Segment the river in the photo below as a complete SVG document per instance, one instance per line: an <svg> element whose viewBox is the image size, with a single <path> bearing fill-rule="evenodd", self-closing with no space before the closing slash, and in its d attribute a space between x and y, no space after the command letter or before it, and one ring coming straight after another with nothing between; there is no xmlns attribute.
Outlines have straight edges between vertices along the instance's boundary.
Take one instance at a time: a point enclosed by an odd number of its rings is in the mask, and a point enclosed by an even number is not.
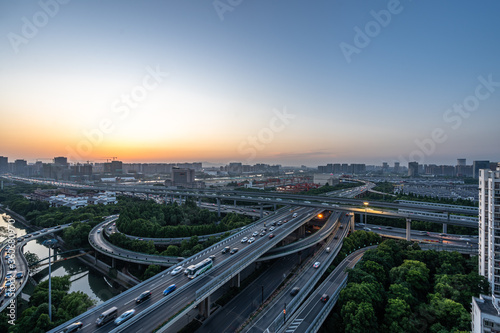
<svg viewBox="0 0 500 333"><path fill-rule="evenodd" d="M120 292L111 286L111 281L107 281L103 275L93 270L76 258L52 264L52 276L59 276L70 275L72 283L69 292L81 291L86 294L91 298L96 301L96 305L100 304L111 298ZM42 238L40 239L32 240L27 243L24 248L24 253L28 252L35 253L40 259L47 258L49 254L49 249L41 243L46 239ZM40 282L48 279L48 264L42 269L32 276L36 282ZM15 221L13 227L17 233L17 237L24 235L29 232L25 226ZM0 242L6 238L6 233L4 232L7 228L8 223L2 218L0 218L0 230L3 231L0 237ZM29 294L33 291L34 286L30 281L22 292ZM64 258L61 256L57 256L57 259ZM75 253L69 253L69 257ZM5 215L0 214L3 218Z"/></svg>

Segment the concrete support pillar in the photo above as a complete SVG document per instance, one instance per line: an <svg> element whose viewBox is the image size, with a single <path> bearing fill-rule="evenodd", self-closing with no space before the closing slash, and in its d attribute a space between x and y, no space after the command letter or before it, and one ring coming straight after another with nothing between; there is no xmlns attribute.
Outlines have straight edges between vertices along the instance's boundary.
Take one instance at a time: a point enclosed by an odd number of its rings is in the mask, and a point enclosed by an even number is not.
<svg viewBox="0 0 500 333"><path fill-rule="evenodd" d="M353 233L355 230L355 223L354 214L349 214L349 224L350 230L352 230Z"/></svg>
<svg viewBox="0 0 500 333"><path fill-rule="evenodd" d="M407 218L406 221L406 240L409 241L411 240L411 219Z"/></svg>
<svg viewBox="0 0 500 333"><path fill-rule="evenodd" d="M199 305L198 307L199 309L199 314L204 317L207 318L210 316L210 311L211 297L209 296L203 300Z"/></svg>
<svg viewBox="0 0 500 333"><path fill-rule="evenodd" d="M217 209L218 217L222 216L221 215L221 211L220 208L221 210L220 199L218 198L216 198L217 202Z"/></svg>
<svg viewBox="0 0 500 333"><path fill-rule="evenodd" d="M275 203L274 206L274 211L276 211L276 207L277 208Z"/></svg>
<svg viewBox="0 0 500 333"><path fill-rule="evenodd" d="M112 268L115 268L116 264L115 262L115 258L113 256L112 261Z"/></svg>
<svg viewBox="0 0 500 333"><path fill-rule="evenodd" d="M305 225L301 225L298 229L298 237L300 238L304 238L305 236Z"/></svg>
<svg viewBox="0 0 500 333"><path fill-rule="evenodd" d="M231 287L235 287L239 288L240 286L240 273L239 273L231 279L230 285Z"/></svg>
<svg viewBox="0 0 500 333"><path fill-rule="evenodd" d="M447 223L443 223L442 233L443 231L443 233L447 233Z"/></svg>
<svg viewBox="0 0 500 333"><path fill-rule="evenodd" d="M201 206L201 197L198 197L198 206L202 207Z"/></svg>
<svg viewBox="0 0 500 333"><path fill-rule="evenodd" d="M263 216L263 207L262 203L259 203L260 209L260 217L262 220Z"/></svg>
<svg viewBox="0 0 500 333"><path fill-rule="evenodd" d="M236 200L234 200L234 208L236 208L237 207Z"/></svg>
<svg viewBox="0 0 500 333"><path fill-rule="evenodd" d="M93 264L97 265L97 251L94 251L95 263Z"/></svg>

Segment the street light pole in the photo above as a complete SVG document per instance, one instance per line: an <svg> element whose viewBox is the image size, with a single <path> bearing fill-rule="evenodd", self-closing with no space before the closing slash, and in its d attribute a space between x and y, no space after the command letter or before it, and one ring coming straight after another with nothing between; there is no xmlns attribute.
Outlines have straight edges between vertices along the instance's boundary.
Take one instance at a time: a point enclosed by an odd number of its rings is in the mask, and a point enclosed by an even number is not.
<svg viewBox="0 0 500 333"><path fill-rule="evenodd" d="M51 312L52 312L51 309L51 249L53 245L57 243L57 240L55 239L48 239L50 240L46 240L41 244L48 246L49 250L49 288L48 293L49 320L52 321Z"/></svg>
<svg viewBox="0 0 500 333"><path fill-rule="evenodd" d="M363 202L363 203L365 207L365 214L364 223L366 227L367 221L367 207L369 203L367 202Z"/></svg>

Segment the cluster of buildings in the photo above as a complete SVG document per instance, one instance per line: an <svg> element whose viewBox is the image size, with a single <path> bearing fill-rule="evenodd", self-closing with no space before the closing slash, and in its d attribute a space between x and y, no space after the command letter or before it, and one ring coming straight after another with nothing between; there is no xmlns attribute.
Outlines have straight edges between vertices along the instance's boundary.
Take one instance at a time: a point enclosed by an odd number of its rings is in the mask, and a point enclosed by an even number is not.
<svg viewBox="0 0 500 333"><path fill-rule="evenodd" d="M426 164L422 165L417 162L409 162L408 167L408 176L414 177L419 176L435 176L458 177L462 177L479 178L479 170L484 169L489 169L493 171L497 168L497 162L492 162L484 160L473 161L472 165L466 165L466 159L457 159L457 165L454 166L450 165L444 165Z"/></svg>
<svg viewBox="0 0 500 333"><path fill-rule="evenodd" d="M92 193L77 195L76 192L67 190L44 190L38 189L31 194L26 196L32 200L46 201L53 207L70 207L72 210L94 204L101 204L105 205L110 204L115 204L118 202L116 198L116 193L108 191L102 192L96 194Z"/></svg>

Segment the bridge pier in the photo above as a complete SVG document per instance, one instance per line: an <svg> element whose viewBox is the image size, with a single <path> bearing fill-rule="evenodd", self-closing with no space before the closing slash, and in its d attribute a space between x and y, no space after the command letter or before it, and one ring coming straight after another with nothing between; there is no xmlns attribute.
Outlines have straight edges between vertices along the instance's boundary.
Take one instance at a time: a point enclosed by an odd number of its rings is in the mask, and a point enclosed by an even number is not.
<svg viewBox="0 0 500 333"><path fill-rule="evenodd" d="M302 225L298 228L297 233L298 238L304 238L305 236L305 225Z"/></svg>
<svg viewBox="0 0 500 333"><path fill-rule="evenodd" d="M201 197L198 197L198 205L200 208L201 204Z"/></svg>
<svg viewBox="0 0 500 333"><path fill-rule="evenodd" d="M411 241L411 219L407 218L406 219L406 239L407 241Z"/></svg>
<svg viewBox="0 0 500 333"><path fill-rule="evenodd" d="M263 216L263 207L262 203L259 203L260 209L260 217L262 220Z"/></svg>
<svg viewBox="0 0 500 333"><path fill-rule="evenodd" d="M112 268L115 268L116 264L116 261L114 257L112 257L112 266L111 264Z"/></svg>
<svg viewBox="0 0 500 333"><path fill-rule="evenodd" d="M237 207L236 200L235 198L234 203L234 208L236 208Z"/></svg>
<svg viewBox="0 0 500 333"><path fill-rule="evenodd" d="M199 314L205 318L208 318L210 315L210 311L211 297L210 295L202 301L199 305Z"/></svg>
<svg viewBox="0 0 500 333"><path fill-rule="evenodd" d="M355 223L354 214L349 214L349 220L350 218L348 225L348 226L353 233L355 230Z"/></svg>
<svg viewBox="0 0 500 333"><path fill-rule="evenodd" d="M446 235L447 231L447 223L443 223L442 233L445 233Z"/></svg>
<svg viewBox="0 0 500 333"><path fill-rule="evenodd" d="M240 286L241 281L240 280L240 273L239 273L233 277L230 281L231 281L230 284L231 287L235 287L239 288Z"/></svg>
<svg viewBox="0 0 500 333"><path fill-rule="evenodd" d="M217 204L217 209L218 217L222 216L221 215L220 198L216 198Z"/></svg>
<svg viewBox="0 0 500 333"><path fill-rule="evenodd" d="M97 252L99 251L94 251L94 256L95 260L94 264L97 265Z"/></svg>

